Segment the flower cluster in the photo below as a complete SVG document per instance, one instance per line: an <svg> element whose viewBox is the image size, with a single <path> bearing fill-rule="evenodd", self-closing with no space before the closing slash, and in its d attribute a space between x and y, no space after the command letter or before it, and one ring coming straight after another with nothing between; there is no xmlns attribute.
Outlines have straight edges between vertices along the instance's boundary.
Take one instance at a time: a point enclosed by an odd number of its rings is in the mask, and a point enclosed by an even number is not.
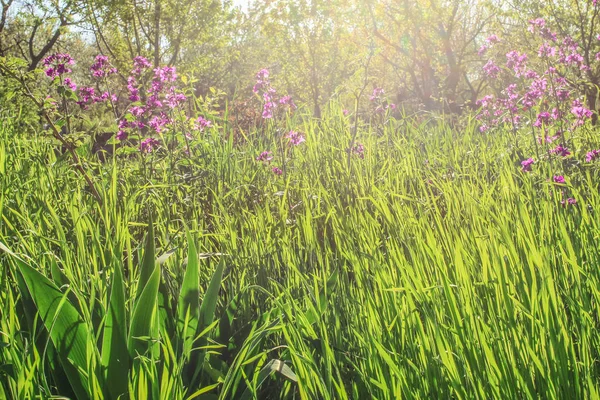
<svg viewBox="0 0 600 400"><path fill-rule="evenodd" d="M270 151L262 151L256 159L258 162L269 163L272 161L273 157L272 152Z"/></svg>
<svg viewBox="0 0 600 400"><path fill-rule="evenodd" d="M586 162L592 162L596 160L596 159L600 159L600 149L596 149L591 151L586 154Z"/></svg>
<svg viewBox="0 0 600 400"><path fill-rule="evenodd" d="M269 166L274 157L271 151L263 151L256 157L256 161L262 163ZM283 170L276 166L272 166L271 169L272 173L279 176L283 174Z"/></svg>
<svg viewBox="0 0 600 400"><path fill-rule="evenodd" d="M523 160L521 163L523 173L524 172L531 172L532 168L532 166L535 162L536 161L532 158L527 158L529 159Z"/></svg>
<svg viewBox="0 0 600 400"><path fill-rule="evenodd" d="M43 60L43 64L46 68L45 72L47 76L54 79L55 78L64 75L64 74L72 72L68 65L74 65L75 63L74 59L68 54L64 53L57 53L47 57Z"/></svg>
<svg viewBox="0 0 600 400"><path fill-rule="evenodd" d="M97 55L94 62L90 68L90 70L92 73L93 77L98 78L103 78L113 74L117 74L117 69L112 66L109 61L108 57L104 55Z"/></svg>
<svg viewBox="0 0 600 400"><path fill-rule="evenodd" d="M296 146L304 142L305 142L305 137L300 133L296 132L292 130L286 136L286 138L288 138L290 144L294 146Z"/></svg>
<svg viewBox="0 0 600 400"><path fill-rule="evenodd" d="M133 129L142 130L148 129L159 135L173 123L172 111L182 106L188 98L180 92L175 84L178 78L175 67L158 67L153 70L149 84L145 92L145 102L141 102L142 98L141 94L144 89L142 78L145 73L151 66L148 60L143 57L139 56L134 58L134 64L131 74L127 79L128 99L134 103L128 109L128 115L119 122L119 131L116 137L120 140L128 139L128 132ZM155 142L145 140L140 143L140 150L147 152L156 146ZM201 130L210 126L210 122L201 117L196 121L195 128Z"/></svg>
<svg viewBox="0 0 600 400"><path fill-rule="evenodd" d="M584 106L581 100L576 95L578 88L572 85L575 79L568 79L570 73L575 78L580 72L589 68L584 62L578 45L571 37L566 36L559 42L557 35L549 30L544 19L539 18L530 21L529 29L542 43L537 54L541 62L533 62L530 67L527 54L512 49L506 55L506 63L498 66L491 57L482 68L486 76L492 80L492 84L496 89L496 95L487 95L476 103L481 108L477 118L481 123L479 130L483 132L503 124L509 124L513 130L518 129L524 120L530 122L533 127L543 131L549 143L564 133L565 128L572 131L593 117L593 112ZM486 41L483 53L500 40L493 34ZM554 134L548 134L548 129L555 129ZM535 70L542 65L547 65L545 69ZM504 90L496 86L506 84Z"/></svg>
<svg viewBox="0 0 600 400"><path fill-rule="evenodd" d="M375 87L369 99L369 101L373 103L375 107L375 113L383 114L386 110L396 110L396 104L388 102L384 96L385 92L383 88L379 87Z"/></svg>
<svg viewBox="0 0 600 400"><path fill-rule="evenodd" d="M350 150L351 154L353 154L357 156L361 159L364 159L365 156L364 151L364 145L358 142L356 142L352 147Z"/></svg>
<svg viewBox="0 0 600 400"><path fill-rule="evenodd" d="M291 96L287 95L283 96L278 99L276 97L276 90L273 88L269 79L269 71L266 69L261 69L256 76L256 82L253 88L253 92L261 96L263 104L262 119L269 119L273 118L278 106L287 106L292 110L296 109L296 106Z"/></svg>

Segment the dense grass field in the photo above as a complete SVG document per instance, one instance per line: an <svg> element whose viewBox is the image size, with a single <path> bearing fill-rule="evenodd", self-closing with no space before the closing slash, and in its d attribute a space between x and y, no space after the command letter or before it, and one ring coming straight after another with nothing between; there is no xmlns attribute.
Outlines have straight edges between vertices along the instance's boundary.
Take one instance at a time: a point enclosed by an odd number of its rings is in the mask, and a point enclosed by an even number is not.
<svg viewBox="0 0 600 400"><path fill-rule="evenodd" d="M85 145L79 150L103 202L97 203L68 157L42 132L33 136L18 130L15 115L0 120L0 267L0 398L21 399L60 395L72 398L239 399L358 399L439 398L584 399L600 397L600 218L599 167L582 161L587 150L600 147L596 129L588 126L570 145L572 156L535 163L531 173L521 172L521 161L536 154L529 131L480 133L476 122L467 117L455 122L425 114L359 125L357 138L364 146L364 158L346 151L352 139L352 119L343 115L341 108L333 105L319 121L306 113L239 133L223 121L208 131L187 160L172 161L167 152L106 158L102 163ZM307 141L284 151L283 135L291 129L304 133ZM255 158L266 149L272 150L281 176ZM562 189L578 203L562 205ZM566 175L565 184L552 183L553 175ZM64 323L68 312L77 324Z"/></svg>

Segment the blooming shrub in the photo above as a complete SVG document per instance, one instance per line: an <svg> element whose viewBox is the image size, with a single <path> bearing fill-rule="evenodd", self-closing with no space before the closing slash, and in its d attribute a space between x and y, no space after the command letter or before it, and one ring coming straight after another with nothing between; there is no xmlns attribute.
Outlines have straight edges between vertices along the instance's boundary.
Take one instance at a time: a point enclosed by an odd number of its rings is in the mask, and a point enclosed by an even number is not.
<svg viewBox="0 0 600 400"><path fill-rule="evenodd" d="M530 41L540 43L537 54L528 55L515 49L511 50L503 56L499 52L493 53L496 44L502 41L495 35L490 36L480 48L479 54L490 56L481 69L488 80L492 93L483 96L477 103L479 110L477 117L480 132L530 130L533 138L532 147L528 151L535 152L540 162L557 158L565 173L572 172L572 163L565 162L575 153L572 149L580 136L588 129L594 112L586 107L577 82L580 75L592 68L585 63L580 46L569 36L560 36L551 30L543 18L529 20ZM521 162L521 171L530 173L535 159L529 158ZM599 156L595 149L587 152L585 159L587 163L594 162ZM561 205L573 205L577 203L573 197L565 198L566 193L563 189ZM564 175L557 175L552 178L554 183L565 184ZM558 145L548 146L558 141Z"/></svg>

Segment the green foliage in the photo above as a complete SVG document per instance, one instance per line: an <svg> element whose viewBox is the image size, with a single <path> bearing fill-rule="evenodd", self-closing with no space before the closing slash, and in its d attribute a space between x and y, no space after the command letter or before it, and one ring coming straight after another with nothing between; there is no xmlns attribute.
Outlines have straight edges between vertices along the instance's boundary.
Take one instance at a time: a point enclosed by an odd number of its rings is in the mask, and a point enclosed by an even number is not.
<svg viewBox="0 0 600 400"><path fill-rule="evenodd" d="M227 121L205 131L201 147L193 147L192 157L173 160L160 150L142 157L111 157L103 163L85 160L104 203L98 204L68 160L58 159L48 138L19 135L12 124L0 121L0 259L0 393L9 398L62 396L104 399L272 398L341 399L370 398L596 398L599 394L599 357L600 251L597 247L600 167L583 161L587 151L600 147L595 126L586 125L569 137L572 156L535 163L531 173L521 173L519 162L533 153L530 132L481 134L472 118L449 122L427 114L357 125L356 140L365 145L364 159L345 153L354 133L340 106L331 106L318 121L304 111L248 132L237 140ZM285 164L286 174L279 176L255 159L265 149L277 149L277 164ZM289 129L304 133L307 142L282 150ZM575 205L561 206L563 189L578 201ZM557 174L566 175L565 185L547 181Z"/></svg>

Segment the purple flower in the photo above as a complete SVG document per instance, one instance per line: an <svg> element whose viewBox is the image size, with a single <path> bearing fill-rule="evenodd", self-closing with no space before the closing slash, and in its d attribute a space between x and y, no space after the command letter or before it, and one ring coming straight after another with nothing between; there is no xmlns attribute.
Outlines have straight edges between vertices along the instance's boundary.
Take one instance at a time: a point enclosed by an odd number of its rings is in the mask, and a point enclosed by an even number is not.
<svg viewBox="0 0 600 400"><path fill-rule="evenodd" d="M274 167L273 166L272 171L275 175L279 175L278 176L283 174L283 172L280 168L276 167Z"/></svg>
<svg viewBox="0 0 600 400"><path fill-rule="evenodd" d="M550 150L549 152L552 154L556 154L560 156L565 157L569 156L571 153L567 148L560 145L555 148Z"/></svg>
<svg viewBox="0 0 600 400"><path fill-rule="evenodd" d="M94 102L95 102L96 97L95 93L95 89L92 87L80 87L78 93L79 97L79 101L75 102L83 109L87 109L88 105Z"/></svg>
<svg viewBox="0 0 600 400"><path fill-rule="evenodd" d="M99 78L105 77L109 75L117 73L117 68L112 67L107 56L103 55L98 55L95 57L95 61L90 68L91 73L94 77Z"/></svg>
<svg viewBox="0 0 600 400"><path fill-rule="evenodd" d="M147 139L143 139L140 143L140 151L144 153L149 153L151 152L160 145L160 141L154 138L145 138Z"/></svg>
<svg viewBox="0 0 600 400"><path fill-rule="evenodd" d="M116 139L121 141L126 140L128 136L127 132L123 130L119 130L116 135Z"/></svg>
<svg viewBox="0 0 600 400"><path fill-rule="evenodd" d="M487 45L483 45L479 48L478 53L479 54L477 55L482 56L486 53L489 48Z"/></svg>
<svg viewBox="0 0 600 400"><path fill-rule="evenodd" d="M585 120L592 117L592 111L582 106L580 102L575 102L574 101L572 109L571 107L571 113L576 117L576 121L574 123L575 126L580 126L584 124Z"/></svg>
<svg viewBox="0 0 600 400"><path fill-rule="evenodd" d="M374 101L380 98L384 93L384 89L379 87L376 87L373 91L373 92L369 99L370 101Z"/></svg>
<svg viewBox="0 0 600 400"><path fill-rule="evenodd" d="M533 158L529 158L527 159L522 161L521 163L522 167L521 170L524 172L531 172L532 165L535 162Z"/></svg>
<svg viewBox="0 0 600 400"><path fill-rule="evenodd" d="M164 66L166 67L161 67L154 69L154 79L160 82L174 82L178 79L177 78L176 68L174 67Z"/></svg>
<svg viewBox="0 0 600 400"><path fill-rule="evenodd" d="M356 142L358 143L355 143L351 150L351 153L358 156L359 158L364 159L364 148L363 144Z"/></svg>
<svg viewBox="0 0 600 400"><path fill-rule="evenodd" d="M253 88L253 93L257 93L263 89L263 88L267 88L270 87L270 83L268 79L269 77L269 71L266 69L261 69L256 75L257 82L256 83Z"/></svg>
<svg viewBox="0 0 600 400"><path fill-rule="evenodd" d="M132 74L138 76L146 69L150 68L153 65L144 57L140 56L136 56L133 60L134 66L132 72Z"/></svg>
<svg viewBox="0 0 600 400"><path fill-rule="evenodd" d="M271 101L268 101L264 103L262 116L264 119L268 119L273 118L273 111L274 111L276 107L276 103Z"/></svg>
<svg viewBox="0 0 600 400"><path fill-rule="evenodd" d="M350 115L349 114L349 110L347 109L343 109L342 112L344 116Z"/></svg>
<svg viewBox="0 0 600 400"><path fill-rule="evenodd" d="M564 206L569 205L573 205L577 204L577 200L573 198L567 198L567 200L562 200L561 203Z"/></svg>
<svg viewBox="0 0 600 400"><path fill-rule="evenodd" d="M525 68L525 64L527 60L527 56L524 52L522 54L514 50L506 54L507 61L506 65L514 71L517 77L520 77L524 72Z"/></svg>
<svg viewBox="0 0 600 400"><path fill-rule="evenodd" d="M566 183L564 177L562 176L554 176L553 179L554 182L560 184L564 184Z"/></svg>
<svg viewBox="0 0 600 400"><path fill-rule="evenodd" d="M136 106L132 106L129 110L129 111L133 116L138 117L142 116L145 112L146 111L144 107Z"/></svg>
<svg viewBox="0 0 600 400"><path fill-rule="evenodd" d="M70 79L72 78L66 77L63 82L64 86L71 90L72 91L76 91L77 89L77 85Z"/></svg>
<svg viewBox="0 0 600 400"><path fill-rule="evenodd" d="M168 92L166 96L166 103L169 108L173 109L177 107L181 104L186 101L186 97L184 94L175 92L175 87L171 87L170 91Z"/></svg>
<svg viewBox="0 0 600 400"><path fill-rule="evenodd" d="M540 47L538 51L538 56L541 57L553 57L557 54L557 49L546 42L544 42Z"/></svg>
<svg viewBox="0 0 600 400"><path fill-rule="evenodd" d="M289 143L295 146L299 145L305 141L305 137L301 134L292 130L285 136L289 139Z"/></svg>
<svg viewBox="0 0 600 400"><path fill-rule="evenodd" d="M129 92L129 100L135 102L140 100L139 91L138 87L137 86L137 82L134 76L130 76L127 80L127 88Z"/></svg>
<svg viewBox="0 0 600 400"><path fill-rule="evenodd" d="M148 124L150 128L151 128L157 133L158 133L162 132L163 128L172 121L164 114L162 112L161 114L153 117Z"/></svg>
<svg viewBox="0 0 600 400"><path fill-rule="evenodd" d="M492 95L486 95L481 99L477 100L476 104L484 108L487 108L491 103L494 99L494 96Z"/></svg>
<svg viewBox="0 0 600 400"><path fill-rule="evenodd" d="M293 101L291 96L287 95L283 96L282 96L279 101L279 104L284 105L290 105L288 106L292 109L296 109L297 107Z"/></svg>
<svg viewBox="0 0 600 400"><path fill-rule="evenodd" d="M600 149L596 149L591 151L586 154L586 162L591 162L599 158L600 158Z"/></svg>
<svg viewBox="0 0 600 400"><path fill-rule="evenodd" d="M525 72L524 76L528 79L535 79L539 77L537 73L536 72L532 70L529 70Z"/></svg>
<svg viewBox="0 0 600 400"><path fill-rule="evenodd" d="M256 162L257 161L265 163L268 163L273 159L272 152L270 151L264 151L256 158Z"/></svg>
<svg viewBox="0 0 600 400"><path fill-rule="evenodd" d="M542 112L537 115L537 118L533 125L534 126L538 128L543 127L541 126L545 125L549 124L550 120L550 113L546 112Z"/></svg>
<svg viewBox="0 0 600 400"><path fill-rule="evenodd" d="M201 116L199 116L196 120L194 125L194 129L201 131L204 131L205 128L208 128L212 126L212 122L208 120Z"/></svg>
<svg viewBox="0 0 600 400"><path fill-rule="evenodd" d="M269 71L266 69L262 69L257 73L256 78L257 80L261 80L264 81L268 80L269 76Z"/></svg>
<svg viewBox="0 0 600 400"><path fill-rule="evenodd" d="M541 18L537 18L533 20L529 20L529 25L528 30L533 33L534 32L536 28L541 28L545 27L545 19Z"/></svg>
<svg viewBox="0 0 600 400"><path fill-rule="evenodd" d="M485 39L486 42L490 44L495 44L500 42L500 40L497 35L493 34L491 35Z"/></svg>
<svg viewBox="0 0 600 400"><path fill-rule="evenodd" d="M495 79L500 71L500 68L496 65L492 59L490 59L483 67L483 69L487 76L493 79Z"/></svg>
<svg viewBox="0 0 600 400"><path fill-rule="evenodd" d="M65 53L58 53L50 55L43 60L43 65L47 68L45 72L47 76L51 78L55 78L71 71L68 65L73 65L75 62L73 58L69 54Z"/></svg>

